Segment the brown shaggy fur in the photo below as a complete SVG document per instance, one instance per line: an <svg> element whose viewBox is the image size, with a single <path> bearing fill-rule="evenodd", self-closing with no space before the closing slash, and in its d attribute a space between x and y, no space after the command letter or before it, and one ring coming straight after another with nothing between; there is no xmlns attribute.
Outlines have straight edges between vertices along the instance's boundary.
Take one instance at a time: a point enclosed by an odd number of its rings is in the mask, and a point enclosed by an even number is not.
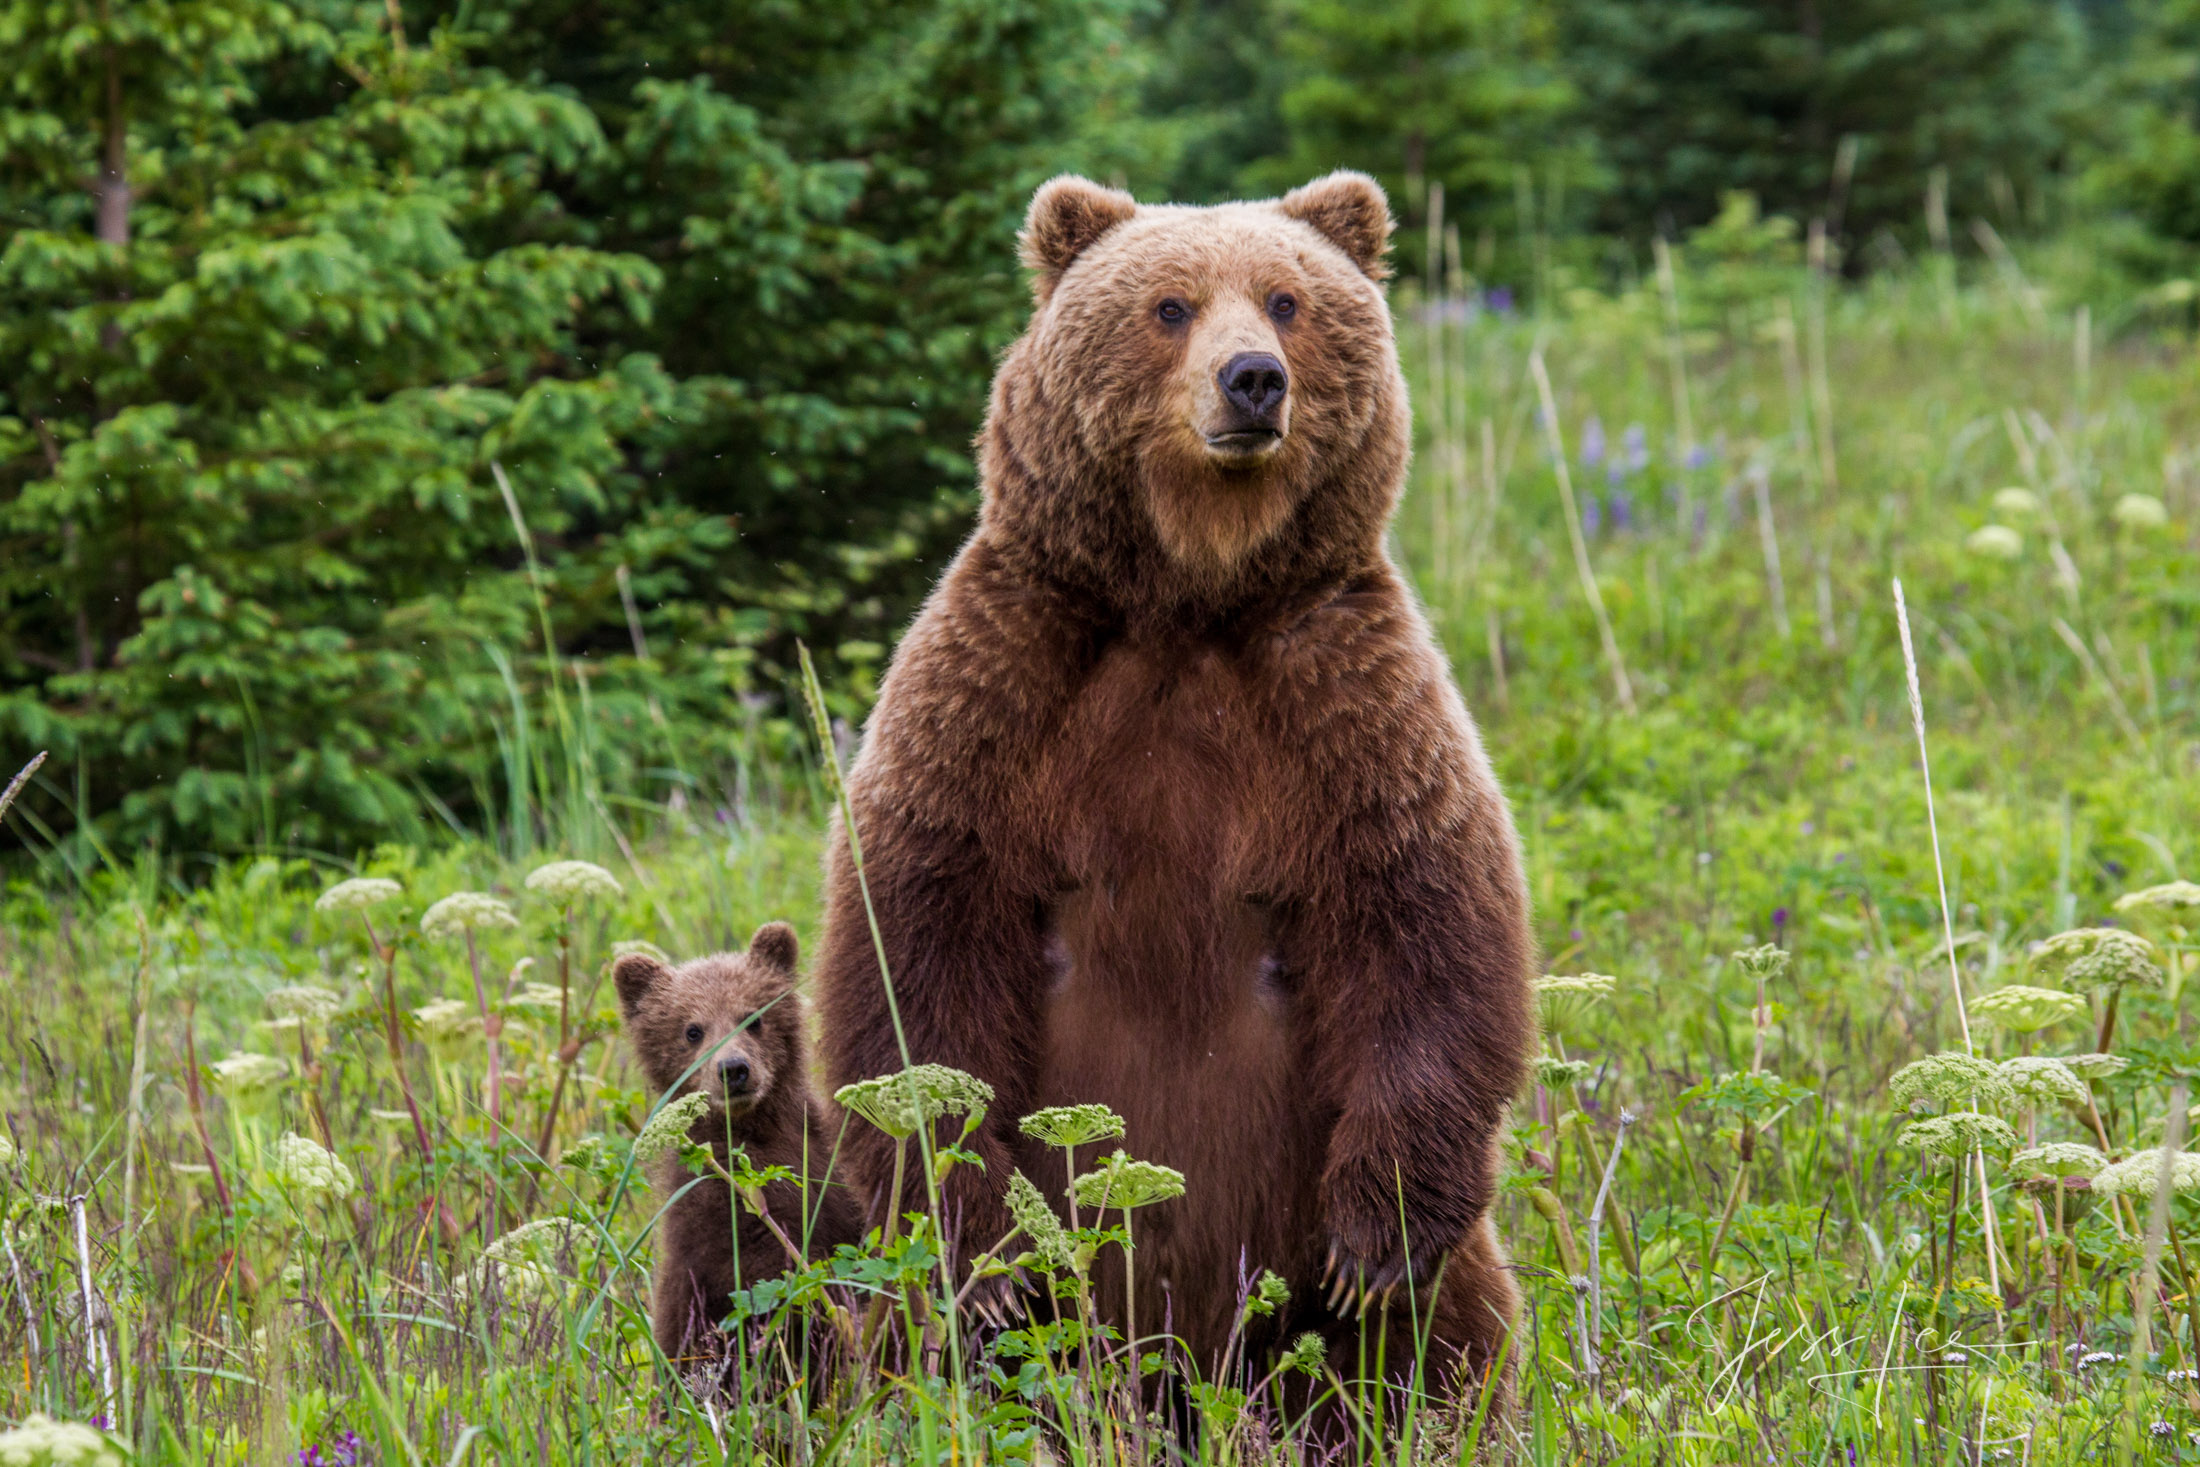
<svg viewBox="0 0 2200 1467"><path fill-rule="evenodd" d="M786 923L761 926L745 954L715 954L670 969L647 955L623 956L613 968L628 1040L656 1093L705 1093L713 1105L690 1134L725 1163L733 1145L742 1148L753 1167L786 1166L811 1183L777 1182L765 1188L766 1207L783 1230L814 1258L861 1237L861 1207L847 1187L832 1183L827 1169L841 1126L832 1104L811 1093L803 1003L794 989L797 939ZM673 1198L659 1223L652 1303L653 1331L665 1355L676 1361L707 1355L734 1290L787 1271L787 1251L760 1219L737 1207L726 1184L712 1176L698 1183L673 1153L651 1162L651 1180L661 1203ZM725 1066L746 1065L746 1086L728 1087Z"/></svg>
<svg viewBox="0 0 2200 1467"><path fill-rule="evenodd" d="M898 649L848 785L910 1053L982 1076L999 1098L973 1143L988 1165L952 1172L947 1189L965 1259L1007 1230L1000 1190L1013 1167L1059 1192L1063 1164L1018 1135L1016 1118L1047 1104L1103 1101L1127 1117L1129 1151L1187 1173L1188 1195L1140 1214L1140 1323L1164 1320L1208 1369L1222 1352L1245 1277L1274 1268L1294 1291L1270 1338L1323 1329L1349 1364L1363 1340L1354 1318L1324 1305L1330 1267L1380 1289L1411 1275L1445 1373L1488 1364L1518 1301L1489 1219L1504 1111L1521 1082L1532 1031L1528 907L1510 814L1444 662L1381 542L1407 467L1411 422L1380 279L1391 221L1372 180L1338 173L1274 202L1151 208L1079 179L1057 179L1038 193L1024 239L1039 308L998 371L982 441L983 519ZM891 1071L902 1063L844 833L835 832L820 983L829 1067L837 1083ZM1281 436L1263 455L1232 450L1219 369L1245 351L1275 354L1289 369ZM881 1213L892 1148L850 1133L851 1171ZM1388 1374L1412 1368L1402 1288L1389 1326ZM1121 1272L1101 1284L1120 1310Z"/></svg>

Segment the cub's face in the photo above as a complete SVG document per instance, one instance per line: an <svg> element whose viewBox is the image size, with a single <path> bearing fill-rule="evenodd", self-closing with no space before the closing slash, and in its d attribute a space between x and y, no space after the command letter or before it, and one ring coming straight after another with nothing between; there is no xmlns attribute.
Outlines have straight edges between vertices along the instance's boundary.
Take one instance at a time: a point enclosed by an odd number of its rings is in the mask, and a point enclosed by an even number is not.
<svg viewBox="0 0 2200 1467"><path fill-rule="evenodd" d="M1380 285L1390 229L1387 201L1371 179L1339 173L1276 201L1201 208L1137 206L1127 195L1075 178L1056 179L1035 197L1022 241L1040 303L1024 345L1035 388L1018 409L1052 415L1091 456L1128 469L1164 550L1180 561L1231 565L1278 533L1307 496L1337 476L1374 430L1399 386L1389 313Z"/></svg>
<svg viewBox="0 0 2200 1467"><path fill-rule="evenodd" d="M801 1010L793 985L798 949L793 930L782 922L760 927L746 953L713 955L671 968L645 955L623 956L613 968L627 1037L652 1086L660 1093L703 1093L715 1111L739 1118L763 1106L782 1083L799 1083Z"/></svg>

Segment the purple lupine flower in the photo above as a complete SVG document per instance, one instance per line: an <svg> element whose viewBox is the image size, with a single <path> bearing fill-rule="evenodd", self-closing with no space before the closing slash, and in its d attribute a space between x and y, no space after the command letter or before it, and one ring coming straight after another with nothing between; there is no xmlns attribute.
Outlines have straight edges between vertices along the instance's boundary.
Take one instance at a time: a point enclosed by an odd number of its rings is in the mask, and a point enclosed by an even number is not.
<svg viewBox="0 0 2200 1467"><path fill-rule="evenodd" d="M1606 436L1600 420L1596 415L1591 414L1583 427L1580 445L1581 460L1585 468L1594 468L1603 461L1606 455L1607 443Z"/></svg>
<svg viewBox="0 0 2200 1467"><path fill-rule="evenodd" d="M1646 431L1640 423L1630 423L1623 433L1621 461L1623 473L1630 474L1642 471L1649 462Z"/></svg>
<svg viewBox="0 0 2200 1467"><path fill-rule="evenodd" d="M292 1454L292 1460L299 1467L360 1467L363 1444L356 1432L347 1429L329 1442L325 1451L320 1444L311 1444Z"/></svg>
<svg viewBox="0 0 2200 1467"><path fill-rule="evenodd" d="M1602 514L1598 497L1593 494L1584 495L1583 516L1583 528L1586 535L1593 536L1597 534L1601 525Z"/></svg>
<svg viewBox="0 0 2200 1467"><path fill-rule="evenodd" d="M1683 463L1686 468L1693 471L1703 467L1710 462L1710 454L1707 448L1700 444L1689 446L1684 456Z"/></svg>
<svg viewBox="0 0 2200 1467"><path fill-rule="evenodd" d="M1484 301L1486 308L1494 314L1503 315L1510 314L1514 306L1513 291L1508 287L1498 286L1485 292Z"/></svg>
<svg viewBox="0 0 2200 1467"><path fill-rule="evenodd" d="M1772 918L1775 934L1775 940L1779 941L1779 935L1783 933L1789 919L1789 909L1783 906L1775 908Z"/></svg>
<svg viewBox="0 0 2200 1467"><path fill-rule="evenodd" d="M1624 490L1615 488L1609 496L1611 524L1615 532L1624 533L1631 529L1632 521L1632 511L1631 498Z"/></svg>

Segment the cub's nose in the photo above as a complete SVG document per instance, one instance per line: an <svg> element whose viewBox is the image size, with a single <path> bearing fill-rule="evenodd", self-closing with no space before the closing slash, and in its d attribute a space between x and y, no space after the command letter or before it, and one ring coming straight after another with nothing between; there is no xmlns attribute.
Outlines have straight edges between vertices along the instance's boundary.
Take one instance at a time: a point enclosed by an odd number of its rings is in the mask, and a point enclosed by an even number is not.
<svg viewBox="0 0 2200 1467"><path fill-rule="evenodd" d="M749 1092L752 1082L752 1069L748 1060L740 1057L727 1057L719 1060L718 1065L722 1087L728 1096L740 1096Z"/></svg>
<svg viewBox="0 0 2200 1467"><path fill-rule="evenodd" d="M1255 423L1268 424L1276 417L1284 401L1288 385L1287 373L1282 362L1272 354L1255 352L1235 354L1218 373L1219 384L1226 400Z"/></svg>

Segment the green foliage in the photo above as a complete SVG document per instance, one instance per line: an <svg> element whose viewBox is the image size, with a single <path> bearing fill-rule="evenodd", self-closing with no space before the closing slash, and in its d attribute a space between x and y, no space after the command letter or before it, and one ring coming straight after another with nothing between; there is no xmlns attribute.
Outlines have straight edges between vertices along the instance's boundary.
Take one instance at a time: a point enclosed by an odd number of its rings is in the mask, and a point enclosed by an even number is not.
<svg viewBox="0 0 2200 1467"><path fill-rule="evenodd" d="M1008 246L1027 190L1064 160L1069 124L1108 96L1118 12L1106 6L997 0L817 7L791 26L779 7L660 6L639 17L493 6L412 15L409 44L392 8L241 0L94 8L87 0L25 0L0 8L10 59L0 151L0 731L57 757L26 805L49 827L231 850L421 834L429 810L480 830L563 789L583 824L604 778L660 796L753 745L726 701L773 688L790 630L842 647L859 680L971 508L969 442L990 368L1023 305ZM506 827L521 851L545 832Z"/></svg>
<svg viewBox="0 0 2200 1467"><path fill-rule="evenodd" d="M1922 240L1927 174L1946 168L1952 218L1988 217L2005 230L2038 220L2043 194L2073 145L2086 137L2087 39L2075 8L2041 0L1868 0L1801 6L1770 0L1559 0L1567 65L1610 181L1595 203L1598 227L1638 235L1654 228L1677 233L1711 218L1724 191L1747 190L1779 214L1827 217L1860 241L1884 227ZM1849 178L1836 179L1838 150L1853 137L1857 151Z"/></svg>
<svg viewBox="0 0 2200 1467"><path fill-rule="evenodd" d="M1759 1071L1726 1073L1685 1090L1675 1099L1682 1104L1701 1105L1714 1112L1737 1119L1760 1123L1812 1095L1811 1090L1772 1073Z"/></svg>
<svg viewBox="0 0 2200 1467"><path fill-rule="evenodd" d="M1373 7L1337 0L1298 0L1287 9L1283 44L1291 65L1277 104L1287 130L1281 145L1248 172L1248 181L1275 192L1340 165L1374 173L1404 210L1422 218L1428 183L1443 183L1450 218L1487 225L1509 217L1518 173L1566 153L1561 121L1572 95L1560 69L1550 9L1518 0L1413 0ZM1418 261L1422 252L1411 238L1401 241L1404 261Z"/></svg>

